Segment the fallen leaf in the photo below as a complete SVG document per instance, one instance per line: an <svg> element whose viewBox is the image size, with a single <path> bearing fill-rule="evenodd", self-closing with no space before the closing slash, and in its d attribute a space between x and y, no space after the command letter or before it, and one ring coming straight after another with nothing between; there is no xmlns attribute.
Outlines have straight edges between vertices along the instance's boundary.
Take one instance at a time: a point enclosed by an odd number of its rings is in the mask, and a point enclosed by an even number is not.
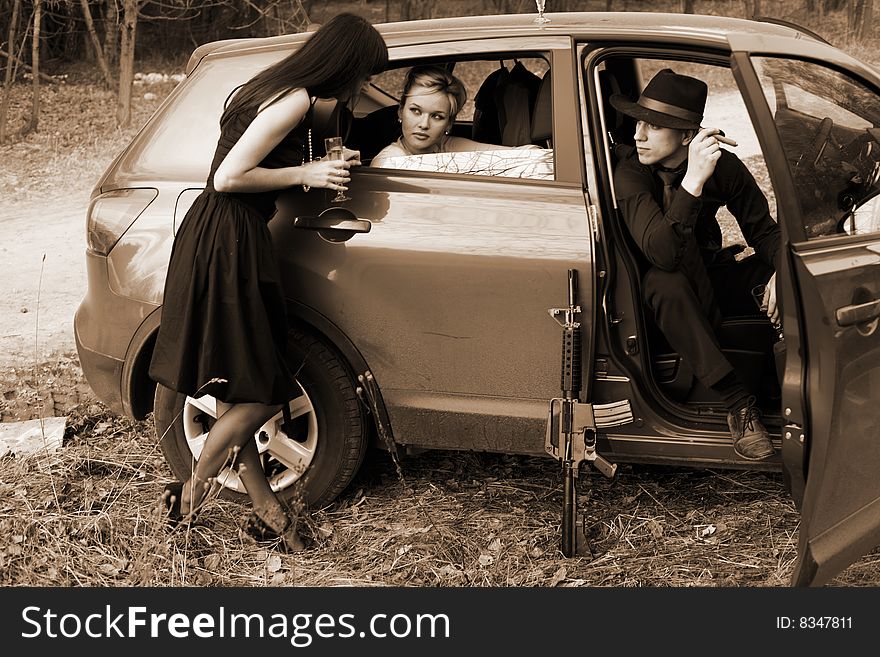
<svg viewBox="0 0 880 657"><path fill-rule="evenodd" d="M663 528L655 519L650 519L647 524L648 524L648 528L652 535L655 539L663 536L664 532Z"/></svg>
<svg viewBox="0 0 880 657"><path fill-rule="evenodd" d="M716 526L711 524L704 527L700 532L700 537L704 538L713 535L716 531Z"/></svg>
<svg viewBox="0 0 880 657"><path fill-rule="evenodd" d="M478 560L479 565L482 567L486 567L494 563L494 559L491 555L485 554L481 554Z"/></svg>
<svg viewBox="0 0 880 657"><path fill-rule="evenodd" d="M499 552L502 548L502 542L500 538L495 538L488 544L488 550L494 552Z"/></svg>
<svg viewBox="0 0 880 657"><path fill-rule="evenodd" d="M412 549L412 545L410 543L399 548L396 552L398 556L402 556L407 553Z"/></svg>
<svg viewBox="0 0 880 657"><path fill-rule="evenodd" d="M549 583L549 587L554 587L566 579L567 573L567 568L564 566L560 566L554 574L551 579Z"/></svg>
<svg viewBox="0 0 880 657"><path fill-rule="evenodd" d="M204 567L208 570L216 570L219 566L221 562L221 557L217 554L209 554L204 560Z"/></svg>
<svg viewBox="0 0 880 657"><path fill-rule="evenodd" d="M268 572L274 573L280 570L282 564L281 557L277 555L273 554L267 559L266 564L266 568Z"/></svg>
<svg viewBox="0 0 880 657"><path fill-rule="evenodd" d="M119 574L119 568L109 563L100 564L97 568L101 573L114 576Z"/></svg>
<svg viewBox="0 0 880 657"><path fill-rule="evenodd" d="M529 552L529 556L533 558L537 558L542 556L544 554L544 550L539 547L535 546Z"/></svg>
<svg viewBox="0 0 880 657"><path fill-rule="evenodd" d="M317 527L317 533L324 539L328 538L333 535L334 531L333 525L329 522L325 522Z"/></svg>
<svg viewBox="0 0 880 657"><path fill-rule="evenodd" d="M454 579L463 577L464 575L460 570L453 565L447 564L440 568L438 572L445 577Z"/></svg>

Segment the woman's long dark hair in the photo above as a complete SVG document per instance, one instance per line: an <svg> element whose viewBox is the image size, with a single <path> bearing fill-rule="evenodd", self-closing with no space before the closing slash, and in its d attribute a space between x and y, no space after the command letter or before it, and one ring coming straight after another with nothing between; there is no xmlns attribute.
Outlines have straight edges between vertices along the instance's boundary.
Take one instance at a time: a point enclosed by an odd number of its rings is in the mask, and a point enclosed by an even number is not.
<svg viewBox="0 0 880 657"><path fill-rule="evenodd" d="M343 13L334 17L309 37L301 48L279 62L261 71L241 87L228 103L221 119L221 125L246 108L259 106L270 98L272 104L298 88L305 88L311 96L347 100L357 92L359 87L368 77L384 70L388 61L387 47L381 35L367 20L350 13Z"/></svg>

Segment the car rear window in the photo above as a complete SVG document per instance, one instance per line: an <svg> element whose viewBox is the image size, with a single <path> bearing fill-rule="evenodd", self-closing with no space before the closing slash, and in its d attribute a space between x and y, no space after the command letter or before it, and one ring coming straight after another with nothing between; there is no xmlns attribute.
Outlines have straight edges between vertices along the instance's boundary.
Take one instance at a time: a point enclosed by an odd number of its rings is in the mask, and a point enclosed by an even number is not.
<svg viewBox="0 0 880 657"><path fill-rule="evenodd" d="M143 180L167 179L205 183L220 132L219 119L226 99L234 88L245 82L257 72L286 55L286 51L274 50L209 58L201 62L185 81L181 83L168 100L149 121L120 159L117 173L127 178Z"/></svg>

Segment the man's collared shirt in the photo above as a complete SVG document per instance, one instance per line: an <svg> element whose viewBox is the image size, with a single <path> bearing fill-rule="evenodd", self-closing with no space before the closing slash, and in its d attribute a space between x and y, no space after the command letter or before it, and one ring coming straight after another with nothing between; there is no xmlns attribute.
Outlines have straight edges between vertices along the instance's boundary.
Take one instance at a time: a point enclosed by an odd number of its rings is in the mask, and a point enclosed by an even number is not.
<svg viewBox="0 0 880 657"><path fill-rule="evenodd" d="M736 219L746 241L763 261L775 269L781 240L779 228L771 216L767 200L749 171L736 155L724 149L713 174L705 184L699 199L679 186L687 167L685 162L680 169L670 206L664 210L662 206L664 185L656 165L645 165L639 162L637 152L632 147L620 154L614 177L618 205L630 233L643 254L652 265L667 271L674 271L678 269L688 241L695 238L707 265L711 264L722 247L722 232L715 215L719 208L724 205Z"/></svg>

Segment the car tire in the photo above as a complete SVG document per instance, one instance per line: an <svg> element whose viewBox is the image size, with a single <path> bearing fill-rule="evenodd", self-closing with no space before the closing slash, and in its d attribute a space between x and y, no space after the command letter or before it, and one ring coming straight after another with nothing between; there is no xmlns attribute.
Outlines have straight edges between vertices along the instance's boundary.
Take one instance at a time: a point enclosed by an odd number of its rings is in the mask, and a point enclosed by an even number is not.
<svg viewBox="0 0 880 657"><path fill-rule="evenodd" d="M319 508L333 501L348 485L360 467L367 447L367 424L363 406L359 401L350 371L343 359L325 340L297 328L291 328L288 333L287 355L304 395L291 401L291 407L304 404L309 408L294 419L298 444L293 447L304 456L303 466L298 468L287 467L273 457L271 448L261 451L273 489L282 501L301 498L310 508ZM196 435L200 429L206 433L213 418L202 410L216 401L203 396L195 400L159 384L156 390L154 408L154 424L164 456L175 476L181 480L188 479L201 448ZM217 479L224 482L221 496L244 499L246 491L235 473L226 468ZM280 412L271 431L278 429L277 437L289 440L280 427ZM255 438L259 446L264 433Z"/></svg>

